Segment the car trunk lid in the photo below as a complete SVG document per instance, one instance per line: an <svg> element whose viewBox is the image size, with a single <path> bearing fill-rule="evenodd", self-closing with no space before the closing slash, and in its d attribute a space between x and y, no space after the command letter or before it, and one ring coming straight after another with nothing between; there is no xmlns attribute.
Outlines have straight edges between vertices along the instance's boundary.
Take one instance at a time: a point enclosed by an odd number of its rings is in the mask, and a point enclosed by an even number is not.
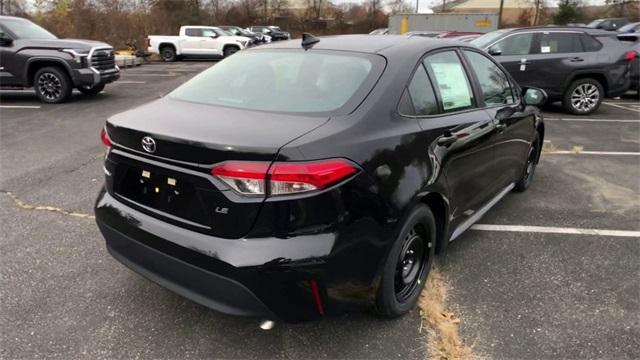
<svg viewBox="0 0 640 360"><path fill-rule="evenodd" d="M220 237L239 238L249 231L261 207L264 197L245 198L239 195L212 176L210 171L214 164L231 160L262 161L273 162L282 146L324 124L328 118L252 111L200 104L168 99L162 99L155 102L112 117L107 123L107 132L113 146L106 163L107 171L112 174L110 191L128 204L169 222ZM143 139L153 141L153 148L144 148Z"/></svg>

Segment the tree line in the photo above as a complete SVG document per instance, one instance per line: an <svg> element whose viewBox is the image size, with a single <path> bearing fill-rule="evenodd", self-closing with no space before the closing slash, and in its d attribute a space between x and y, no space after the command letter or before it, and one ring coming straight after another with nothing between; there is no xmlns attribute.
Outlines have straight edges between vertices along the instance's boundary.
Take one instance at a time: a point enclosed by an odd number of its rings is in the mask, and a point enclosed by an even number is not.
<svg viewBox="0 0 640 360"><path fill-rule="evenodd" d="M277 25L290 32L295 36L305 31L320 35L344 33L365 33L380 27L387 27L389 13L411 10L403 0L388 0L383 4L381 0L367 0L362 3L352 3L334 4L326 0L0 0L1 14L27 17L61 38L82 38L104 41L119 49L134 43L140 50L146 47L144 37L151 34L176 35L181 25L235 25L243 27L254 25Z"/></svg>

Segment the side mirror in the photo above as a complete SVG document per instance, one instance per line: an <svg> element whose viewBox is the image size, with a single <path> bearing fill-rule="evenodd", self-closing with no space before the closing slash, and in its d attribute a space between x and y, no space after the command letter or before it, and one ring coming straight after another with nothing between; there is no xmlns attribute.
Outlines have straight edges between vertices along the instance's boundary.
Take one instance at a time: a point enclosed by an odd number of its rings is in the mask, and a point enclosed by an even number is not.
<svg viewBox="0 0 640 360"><path fill-rule="evenodd" d="M493 56L498 56L502 54L502 51L498 48L496 47L492 47L488 49L488 53Z"/></svg>
<svg viewBox="0 0 640 360"><path fill-rule="evenodd" d="M215 39L219 36L218 35L214 33L215 34L211 34L210 37L210 38Z"/></svg>
<svg viewBox="0 0 640 360"><path fill-rule="evenodd" d="M3 46L7 46L12 44L13 42L13 40L4 33L0 32L0 45Z"/></svg>
<svg viewBox="0 0 640 360"><path fill-rule="evenodd" d="M530 87L525 89L523 95L523 101L525 105L539 106L547 102L548 97L545 91L541 89L537 88Z"/></svg>

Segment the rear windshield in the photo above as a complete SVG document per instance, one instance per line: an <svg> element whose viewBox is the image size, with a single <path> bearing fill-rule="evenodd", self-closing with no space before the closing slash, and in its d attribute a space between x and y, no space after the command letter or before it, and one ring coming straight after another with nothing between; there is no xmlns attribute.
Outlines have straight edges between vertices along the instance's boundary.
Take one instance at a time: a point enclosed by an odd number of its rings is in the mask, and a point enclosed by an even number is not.
<svg viewBox="0 0 640 360"><path fill-rule="evenodd" d="M347 113L353 110L369 91L379 76L384 64L382 58L376 56L343 52L298 51L250 50L237 53L198 75L172 92L169 97L181 100L243 109L292 113L324 113L342 109Z"/></svg>

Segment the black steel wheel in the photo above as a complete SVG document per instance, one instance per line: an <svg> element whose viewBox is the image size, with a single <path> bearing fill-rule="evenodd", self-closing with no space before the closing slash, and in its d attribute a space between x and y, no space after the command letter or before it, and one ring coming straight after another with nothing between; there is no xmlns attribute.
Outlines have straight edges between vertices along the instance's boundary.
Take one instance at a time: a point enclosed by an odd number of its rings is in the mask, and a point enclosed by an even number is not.
<svg viewBox="0 0 640 360"><path fill-rule="evenodd" d="M393 245L385 263L382 276L376 297L376 312L384 316L391 317L399 317L410 311L415 305L426 282L435 254L436 229L435 217L428 206L421 204L414 208L406 219Z"/></svg>
<svg viewBox="0 0 640 360"><path fill-rule="evenodd" d="M540 151L539 146L539 137L537 134L534 140L531 145L522 175L518 182L516 184L514 190L518 192L522 192L528 189L532 182L533 178L539 158Z"/></svg>
<svg viewBox="0 0 640 360"><path fill-rule="evenodd" d="M421 276L429 259L429 248L434 246L431 241L424 239L420 234L419 225L416 225L405 237L404 243L401 251L397 259L396 272L394 282L395 295L398 301L402 302L406 301L420 284Z"/></svg>
<svg viewBox="0 0 640 360"><path fill-rule="evenodd" d="M36 72L33 79L33 84L36 94L41 101L48 103L60 103L66 101L71 94L72 89L69 77L64 70L54 67L44 67Z"/></svg>

